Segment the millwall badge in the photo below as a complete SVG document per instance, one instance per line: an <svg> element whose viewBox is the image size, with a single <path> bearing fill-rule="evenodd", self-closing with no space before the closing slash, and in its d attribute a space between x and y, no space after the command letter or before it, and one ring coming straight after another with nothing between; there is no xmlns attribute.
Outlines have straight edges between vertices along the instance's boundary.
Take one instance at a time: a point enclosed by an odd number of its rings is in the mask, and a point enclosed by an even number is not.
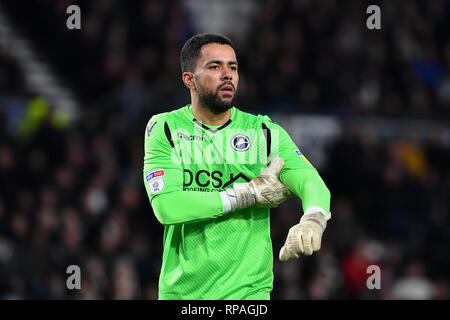
<svg viewBox="0 0 450 320"><path fill-rule="evenodd" d="M249 149L250 147L250 141L248 137L242 134L238 134L231 139L231 145L234 150L239 151L245 151Z"/></svg>

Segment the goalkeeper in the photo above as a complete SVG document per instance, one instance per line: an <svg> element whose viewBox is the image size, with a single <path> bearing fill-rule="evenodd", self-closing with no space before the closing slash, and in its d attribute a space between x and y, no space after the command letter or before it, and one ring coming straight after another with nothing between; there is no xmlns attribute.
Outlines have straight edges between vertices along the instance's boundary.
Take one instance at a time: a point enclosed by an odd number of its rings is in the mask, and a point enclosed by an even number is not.
<svg viewBox="0 0 450 320"><path fill-rule="evenodd" d="M269 209L276 206L289 197L295 195L301 198L304 213L299 224L291 228L279 257L283 261L305 254L309 255L320 248L321 238L330 214L330 193L317 171L302 154L285 130L265 116L248 114L236 108L234 103L238 86L238 65L232 42L224 36L213 34L200 34L188 39L181 52L182 80L191 93L191 103L179 109L153 116L148 123L145 134L145 149L143 175L145 187L155 215L164 226L162 266L159 281L159 299L269 299L273 284L273 263Z"/></svg>

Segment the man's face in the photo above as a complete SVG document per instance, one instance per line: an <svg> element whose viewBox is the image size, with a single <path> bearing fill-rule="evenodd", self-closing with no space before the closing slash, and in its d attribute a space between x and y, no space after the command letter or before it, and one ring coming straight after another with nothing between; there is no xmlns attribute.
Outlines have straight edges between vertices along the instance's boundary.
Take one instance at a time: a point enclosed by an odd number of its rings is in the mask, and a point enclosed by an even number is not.
<svg viewBox="0 0 450 320"><path fill-rule="evenodd" d="M238 68L236 56L232 47L228 45L223 45L214 43L210 43L202 47L201 56L198 61L194 73L194 81L196 90L198 94L200 103L215 113L222 113L229 109L234 105L238 83Z"/></svg>

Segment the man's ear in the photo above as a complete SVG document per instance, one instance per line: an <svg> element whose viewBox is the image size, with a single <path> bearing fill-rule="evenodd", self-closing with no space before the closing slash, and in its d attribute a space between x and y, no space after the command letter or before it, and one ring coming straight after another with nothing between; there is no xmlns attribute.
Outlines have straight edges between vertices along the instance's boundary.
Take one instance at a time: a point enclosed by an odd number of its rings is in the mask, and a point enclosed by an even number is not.
<svg viewBox="0 0 450 320"><path fill-rule="evenodd" d="M195 89L194 76L195 75L191 72L184 72L182 76L182 79L186 87L190 89Z"/></svg>

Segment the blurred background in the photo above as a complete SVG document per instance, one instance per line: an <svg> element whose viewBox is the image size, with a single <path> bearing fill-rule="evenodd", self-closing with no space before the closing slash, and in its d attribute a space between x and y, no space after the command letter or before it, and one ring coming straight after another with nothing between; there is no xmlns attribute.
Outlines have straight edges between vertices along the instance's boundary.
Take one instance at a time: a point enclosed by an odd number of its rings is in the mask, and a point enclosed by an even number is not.
<svg viewBox="0 0 450 320"><path fill-rule="evenodd" d="M288 131L304 153L318 169L332 193L332 217L323 238L321 250L310 257L282 264L276 259L290 227L299 221L301 203L297 198L285 202L271 213L275 281L271 299L449 299L450 225L450 0L417 1L209 0L103 0L87 1L45 0L23 1L4 0L0 4L0 299L155 299L161 260L163 228L154 217L142 180L144 130L151 115L185 106L191 99L181 80L179 53L184 41L198 32L222 32L235 42L240 67L239 108L247 112L268 114ZM75 263L82 269L82 290L66 289L66 268ZM366 267L373 264L381 267L381 290L366 289ZM366 29L367 7L373 3L381 7L381 30ZM81 30L68 30L66 7L74 4L81 8Z"/></svg>

